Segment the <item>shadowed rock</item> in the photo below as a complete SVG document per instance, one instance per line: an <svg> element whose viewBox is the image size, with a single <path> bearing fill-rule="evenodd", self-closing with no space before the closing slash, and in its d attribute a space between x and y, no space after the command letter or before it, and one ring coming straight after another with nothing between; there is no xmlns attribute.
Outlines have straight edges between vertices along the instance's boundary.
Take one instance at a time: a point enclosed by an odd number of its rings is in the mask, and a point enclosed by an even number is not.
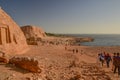
<svg viewBox="0 0 120 80"><path fill-rule="evenodd" d="M1 57L0 55L0 62L7 63L8 63L9 60L5 57Z"/></svg>
<svg viewBox="0 0 120 80"><path fill-rule="evenodd" d="M38 60L33 59L35 58L25 57L14 57L10 59L9 62L9 63L13 64L18 67L25 69L29 71L34 72L36 73L41 72L40 66L39 65Z"/></svg>

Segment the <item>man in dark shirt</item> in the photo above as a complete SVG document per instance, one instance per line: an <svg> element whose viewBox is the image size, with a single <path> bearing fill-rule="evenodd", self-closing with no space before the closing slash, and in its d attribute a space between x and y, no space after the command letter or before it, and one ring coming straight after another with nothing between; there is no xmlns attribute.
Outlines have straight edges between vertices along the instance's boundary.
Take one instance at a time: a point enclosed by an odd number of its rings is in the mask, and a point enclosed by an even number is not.
<svg viewBox="0 0 120 80"><path fill-rule="evenodd" d="M120 54L118 52L117 55L114 59L115 61L114 65L115 63L114 73L116 73L116 69L118 68L118 76L120 76Z"/></svg>

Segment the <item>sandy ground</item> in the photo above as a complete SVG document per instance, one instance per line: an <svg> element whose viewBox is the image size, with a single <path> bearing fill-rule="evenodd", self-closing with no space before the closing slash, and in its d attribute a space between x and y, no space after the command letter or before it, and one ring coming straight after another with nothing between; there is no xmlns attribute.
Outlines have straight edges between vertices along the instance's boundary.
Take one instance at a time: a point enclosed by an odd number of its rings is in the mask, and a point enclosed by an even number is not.
<svg viewBox="0 0 120 80"><path fill-rule="evenodd" d="M27 56L37 58L35 59L39 60L40 64L43 66L42 73L32 73L22 69L16 67L12 65L6 65L1 63L0 66L0 80L117 80L117 73L115 74L113 74L113 72L111 69L111 67L109 68L106 67L106 63L102 68L99 64L97 60L97 54L105 51L106 52L111 54L111 56L113 52L120 52L120 47L100 47L76 46L67 46L67 50L65 50L65 46L63 45L40 45L38 46L29 46L30 48L30 50L23 54L12 55L11 57L14 56ZM74 52L73 54L73 49L78 49L78 53ZM82 49L82 53L81 51ZM112 66L111 64L110 66Z"/></svg>

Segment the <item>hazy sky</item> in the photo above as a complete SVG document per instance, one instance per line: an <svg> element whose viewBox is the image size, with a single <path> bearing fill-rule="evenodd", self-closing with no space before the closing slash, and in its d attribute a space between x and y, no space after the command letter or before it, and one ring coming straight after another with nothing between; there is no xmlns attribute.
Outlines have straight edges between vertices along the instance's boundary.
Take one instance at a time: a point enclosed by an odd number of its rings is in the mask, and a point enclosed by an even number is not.
<svg viewBox="0 0 120 80"><path fill-rule="evenodd" d="M120 0L0 0L0 6L16 21L18 25L22 26L23 25L32 25L41 26L46 32L63 33L81 33L79 34L88 33L93 33L116 34L120 34Z"/></svg>

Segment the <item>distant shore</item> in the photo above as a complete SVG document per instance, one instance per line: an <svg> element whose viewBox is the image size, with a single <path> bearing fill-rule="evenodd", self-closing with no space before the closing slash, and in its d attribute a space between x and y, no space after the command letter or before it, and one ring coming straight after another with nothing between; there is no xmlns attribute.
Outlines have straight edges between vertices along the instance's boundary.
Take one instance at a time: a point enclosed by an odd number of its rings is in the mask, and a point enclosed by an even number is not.
<svg viewBox="0 0 120 80"><path fill-rule="evenodd" d="M81 42L83 43L80 42L81 45L90 46L120 46L120 34L65 34L66 37L73 37L77 38L75 37L80 38L84 38L82 39L87 38L91 38L94 40L92 41L88 42L90 41L86 42Z"/></svg>
<svg viewBox="0 0 120 80"><path fill-rule="evenodd" d="M60 39L65 39L65 42L68 42L70 44L71 43L73 45L81 45L81 43L86 42L93 42L95 40L91 37L87 37L75 36L64 34L57 34L51 33L47 33L45 34L49 37L53 37L57 39L58 37L58 39L62 38Z"/></svg>

